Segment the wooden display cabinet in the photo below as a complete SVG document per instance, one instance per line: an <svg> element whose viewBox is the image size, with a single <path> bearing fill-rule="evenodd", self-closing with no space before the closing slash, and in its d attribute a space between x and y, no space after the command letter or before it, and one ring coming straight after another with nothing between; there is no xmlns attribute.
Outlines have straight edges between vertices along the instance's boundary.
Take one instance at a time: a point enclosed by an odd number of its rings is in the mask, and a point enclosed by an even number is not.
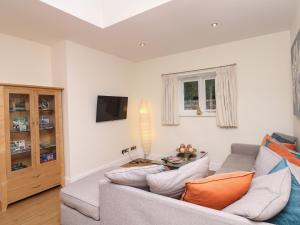
<svg viewBox="0 0 300 225"><path fill-rule="evenodd" d="M1 210L5 212L7 205L58 185L64 185L63 131L62 124L62 104L61 102L62 88L34 86L28 86L8 84L0 84L0 196Z"/></svg>

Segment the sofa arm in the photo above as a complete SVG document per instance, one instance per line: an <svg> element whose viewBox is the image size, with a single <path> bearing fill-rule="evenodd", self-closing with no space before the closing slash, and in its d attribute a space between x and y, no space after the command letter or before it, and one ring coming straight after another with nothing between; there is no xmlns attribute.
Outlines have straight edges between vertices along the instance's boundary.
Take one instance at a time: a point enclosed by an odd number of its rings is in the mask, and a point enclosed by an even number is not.
<svg viewBox="0 0 300 225"><path fill-rule="evenodd" d="M231 153L236 154L241 154L257 156L258 152L260 148L260 146L259 145L243 144L237 143L233 143L231 146Z"/></svg>
<svg viewBox="0 0 300 225"><path fill-rule="evenodd" d="M145 191L131 187L113 184L106 181L100 181L100 219L101 225L238 225L251 225L258 224L241 217L220 211L215 210L174 199L158 195ZM268 224L266 223L258 223L261 224Z"/></svg>

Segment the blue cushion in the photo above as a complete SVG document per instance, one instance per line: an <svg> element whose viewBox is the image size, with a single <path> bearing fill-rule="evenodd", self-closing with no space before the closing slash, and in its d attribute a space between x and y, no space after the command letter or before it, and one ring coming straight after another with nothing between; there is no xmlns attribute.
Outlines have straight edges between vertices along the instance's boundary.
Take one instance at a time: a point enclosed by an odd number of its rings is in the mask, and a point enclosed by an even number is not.
<svg viewBox="0 0 300 225"><path fill-rule="evenodd" d="M292 184L290 197L288 202L285 208L277 215L268 221L269 222L278 225L300 225L300 186L296 179L294 175L292 175ZM285 168L288 167L287 161L283 159L274 167L270 173L273 173Z"/></svg>
<svg viewBox="0 0 300 225"><path fill-rule="evenodd" d="M292 150L290 150L291 153L295 155L299 160L300 158L300 153Z"/></svg>

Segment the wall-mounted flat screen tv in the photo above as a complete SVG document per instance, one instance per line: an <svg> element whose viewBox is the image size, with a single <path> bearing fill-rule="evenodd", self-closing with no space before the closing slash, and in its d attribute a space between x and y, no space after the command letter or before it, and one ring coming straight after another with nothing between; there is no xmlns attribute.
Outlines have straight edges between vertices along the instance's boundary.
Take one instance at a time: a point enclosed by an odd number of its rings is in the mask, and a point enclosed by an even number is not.
<svg viewBox="0 0 300 225"><path fill-rule="evenodd" d="M97 103L96 122L100 122L118 120L126 119L127 117L127 113L128 97L107 96L98 96Z"/></svg>

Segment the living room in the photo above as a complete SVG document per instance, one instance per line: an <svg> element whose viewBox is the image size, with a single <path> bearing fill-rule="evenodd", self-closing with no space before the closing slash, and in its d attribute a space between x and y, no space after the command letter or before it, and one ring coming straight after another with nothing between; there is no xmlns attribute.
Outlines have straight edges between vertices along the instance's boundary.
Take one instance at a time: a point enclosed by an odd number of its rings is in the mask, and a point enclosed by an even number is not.
<svg viewBox="0 0 300 225"><path fill-rule="evenodd" d="M110 197L100 202L100 216L92 216L73 203L62 202L65 208L61 208L60 185L67 188L102 171L128 164L132 160L145 157L157 161L182 147L206 153L205 158L209 158L209 173L221 170L232 151L232 143L242 143L251 145L261 145L266 134L277 134L291 142L291 137L300 138L300 117L295 104L300 85L299 63L297 72L292 71L293 59L298 56L295 51L300 25L300 3L296 0L249 0L245 1L233 0L222 2L216 0L190 1L171 0L139 1L134 0L120 1L95 0L88 3L77 1L73 5L66 1L42 0L19 1L15 0L1 0L0 5L0 53L1 95L0 115L1 127L0 138L2 145L0 152L0 199L1 203L0 224L37 224L88 225L92 224L119 225L158 224L150 212L154 206L147 207L147 203L127 193L118 207L114 204L113 192L117 195L127 188L104 184L103 191L111 191ZM33 139L45 136L45 140L53 140L52 126L41 127L45 130L40 132L37 124L29 124L36 127L29 139L36 144L31 146L30 165L11 162L9 137L16 137L20 145L20 139L28 139L10 133L10 114L22 115L33 109L37 102L39 109L30 114L31 121L39 113L44 113L43 121L51 125L51 111L54 118L56 146L41 146L55 151L55 155L48 152L43 155L42 150L34 151L40 143ZM168 209L163 199L154 197L166 218L156 220L162 225L169 219L169 224L175 225L194 224L257 224L245 216L219 215L217 209L209 209L213 219L208 219L199 208L206 208L198 204L188 203L186 207L180 205L181 213ZM16 191L24 188L25 170L35 168L46 171L42 163L57 157L58 164L52 164L49 168L55 168L56 184L41 189L40 184L32 182L38 191L15 195ZM125 97L127 101L126 119L96 123L100 96ZM217 81L220 72L229 68L234 79L229 82L232 109L223 116L234 120L228 124L222 121L220 99L224 100L227 93L218 86ZM196 108L185 106L185 84L192 84L197 81ZM11 107L10 93L28 95L24 113ZM215 103L210 106L202 102L207 100L202 84L212 79L208 74L213 74L215 92L210 96ZM167 78L176 79L176 94L168 99ZM180 213L199 219L199 223L178 219ZM110 215L109 211L114 209L120 211L119 219ZM145 106L148 114L144 119L141 115L141 106ZM39 205L44 210L40 217L35 204ZM167 214L178 213L174 222ZM48 99L49 93L54 93L55 102ZM124 219L125 213L132 214L132 219ZM97 192L100 178L94 180ZM56 199L45 204L43 198ZM40 176L40 172L32 171L30 175ZM143 217L135 206L140 205ZM92 201L99 201L97 195ZM229 222L219 222L227 218ZM292 223L300 222L293 218ZM166 202L176 200L167 198ZM101 204L105 204L103 213ZM47 172L50 178L53 173Z"/></svg>

